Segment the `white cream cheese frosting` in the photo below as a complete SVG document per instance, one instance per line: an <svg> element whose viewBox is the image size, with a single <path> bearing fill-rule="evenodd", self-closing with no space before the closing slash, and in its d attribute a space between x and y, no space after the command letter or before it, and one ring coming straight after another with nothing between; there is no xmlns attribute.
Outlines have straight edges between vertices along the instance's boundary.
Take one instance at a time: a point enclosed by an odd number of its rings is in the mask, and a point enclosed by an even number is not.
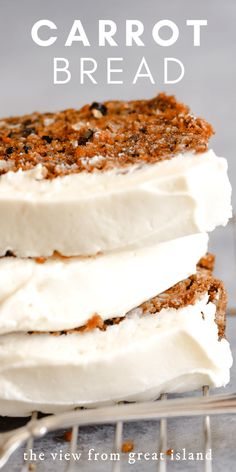
<svg viewBox="0 0 236 472"><path fill-rule="evenodd" d="M93 255L102 252L108 252L120 249L140 247L152 243L156 244L199 232L210 232L217 226L226 224L231 215L231 188L227 175L227 161L223 158L217 157L212 150L203 154L185 153L166 161L140 166L135 165L127 169L102 172L72 174L50 180L44 178L44 168L40 165L29 171L8 172L0 177L0 255L5 255L7 250L13 251L16 256L23 257L51 256L55 250L66 256Z"/></svg>
<svg viewBox="0 0 236 472"><path fill-rule="evenodd" d="M97 329L86 333L55 336L44 334L11 333L0 336L0 415L28 415L31 411L36 410L46 413L54 413L79 406L92 407L124 400L131 401L139 401L155 399L163 392L179 392L196 389L205 384L218 387L228 384L232 358L228 342L224 339L218 341L218 332L215 320L215 305L208 301L208 293L194 304L178 309L164 309L158 314L141 316L139 310L133 310L121 324L111 326L104 332Z"/></svg>
<svg viewBox="0 0 236 472"><path fill-rule="evenodd" d="M169 288L181 280L196 272L196 265L199 260L207 251L208 235L204 233L199 233L163 243L133 250L120 251L92 257L82 258L77 257L69 258L52 257L40 264L33 259L24 259L12 257L4 257L0 259L0 334L13 331L45 330L50 331L69 329L84 325L95 313L100 315L103 320L113 317L125 315L128 311Z"/></svg>

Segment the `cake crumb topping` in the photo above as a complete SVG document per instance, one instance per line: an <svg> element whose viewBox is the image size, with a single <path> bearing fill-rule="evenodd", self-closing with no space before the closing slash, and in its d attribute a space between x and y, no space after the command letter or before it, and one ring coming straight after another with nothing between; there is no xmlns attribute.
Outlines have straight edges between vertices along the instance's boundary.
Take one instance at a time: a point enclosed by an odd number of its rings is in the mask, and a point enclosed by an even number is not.
<svg viewBox="0 0 236 472"><path fill-rule="evenodd" d="M132 451L133 451L134 447L134 445L133 441L129 440L128 440L124 442L123 443L121 447L122 454L123 453L128 453Z"/></svg>
<svg viewBox="0 0 236 472"><path fill-rule="evenodd" d="M14 172L20 169L29 170L41 163L45 168L45 178L51 179L58 176L82 172L101 172L116 168L120 169L135 164L153 163L172 158L178 154L190 151L201 153L208 149L208 141L213 133L212 127L204 120L191 115L187 106L177 102L174 97L161 93L151 100L117 101L109 101L102 103L94 102L79 109L69 109L55 113L33 113L25 116L2 119L0 123L0 174L4 174L10 170Z"/></svg>

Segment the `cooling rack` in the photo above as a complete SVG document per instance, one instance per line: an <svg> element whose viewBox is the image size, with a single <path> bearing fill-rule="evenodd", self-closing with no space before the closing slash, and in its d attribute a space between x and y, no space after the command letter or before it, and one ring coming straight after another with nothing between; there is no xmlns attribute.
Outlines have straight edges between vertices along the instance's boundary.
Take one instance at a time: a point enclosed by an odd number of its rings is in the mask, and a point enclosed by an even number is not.
<svg viewBox="0 0 236 472"><path fill-rule="evenodd" d="M25 443L25 458L29 457L29 452L34 450L35 441L50 432L67 428L71 428L71 438L67 448L71 459L65 462L64 472L70 472L74 465L73 453L79 450L79 446L77 442L79 426L115 424L115 429L112 452L117 454L121 451L123 436L123 426L125 422L141 422L145 420L159 420L160 429L158 453L162 452L162 459L158 461L158 472L171 471L171 466L168 462L167 454L168 426L168 419L178 417L203 417L202 432L204 440L204 472L213 472L212 460L207 458L207 451L212 450L211 433L211 424L210 415L236 414L236 394L218 395L220 394L209 395L209 386L203 386L202 391L202 397L193 397L169 399L164 393L159 400L152 402L124 404L88 410L84 409L38 418L36 411L32 415L30 421L24 426L9 432L1 433L0 438L0 470L6 465L9 458ZM31 461L24 460L24 454L22 454L22 465L19 469L19 472L37 471L37 461L32 465ZM112 472L122 472L122 461L115 461L112 465ZM105 464L103 470L110 470Z"/></svg>

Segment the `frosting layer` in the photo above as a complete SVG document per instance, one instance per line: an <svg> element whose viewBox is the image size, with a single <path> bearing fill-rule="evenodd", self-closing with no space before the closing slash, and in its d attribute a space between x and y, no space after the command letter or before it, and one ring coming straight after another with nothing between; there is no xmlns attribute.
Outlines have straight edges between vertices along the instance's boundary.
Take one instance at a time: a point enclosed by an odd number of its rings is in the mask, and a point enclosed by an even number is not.
<svg viewBox="0 0 236 472"><path fill-rule="evenodd" d="M8 249L20 257L50 256L55 251L67 256L92 255L102 252L108 252L120 249L142 247L152 243L156 244L199 232L212 231L217 225L225 225L231 215L231 188L227 175L227 163L225 159L216 156L212 150L202 154L185 153L169 160L147 165L134 165L124 169L102 172L73 174L48 180L44 178L44 168L39 164L33 170L27 171L8 172L0 177L0 217L1 221L0 244L0 255L4 255Z"/></svg>
<svg viewBox="0 0 236 472"><path fill-rule="evenodd" d="M180 309L164 309L157 315L140 316L139 310L135 310L128 315L126 319L117 325L108 327L106 331L95 330L81 334L71 334L56 336L41 334L12 333L0 336L0 414L9 415L27 415L33 410L49 413L71 409L77 406L92 407L124 400L131 401L148 400L156 398L163 392L179 392L196 389L203 385L220 386L227 384L232 358L228 342L224 339L218 340L217 326L214 320L216 306L208 300L208 293L194 304Z"/></svg>
<svg viewBox="0 0 236 472"><path fill-rule="evenodd" d="M169 288L181 280L196 272L196 265L201 257L207 252L208 235L199 233L156 245L152 245L134 250L119 251L93 257L81 258L77 257L69 258L51 257L41 264L32 259L24 259L12 257L4 257L0 259L0 334L13 331L22 331L41 330L52 331L68 329L82 326L96 313L104 320L113 317L125 315L128 311Z"/></svg>

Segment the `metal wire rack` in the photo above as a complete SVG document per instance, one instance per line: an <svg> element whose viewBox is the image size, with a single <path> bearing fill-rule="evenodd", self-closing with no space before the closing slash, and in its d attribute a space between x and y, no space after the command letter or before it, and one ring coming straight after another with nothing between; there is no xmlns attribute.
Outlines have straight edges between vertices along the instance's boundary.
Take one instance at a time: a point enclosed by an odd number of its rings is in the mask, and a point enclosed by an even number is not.
<svg viewBox="0 0 236 472"><path fill-rule="evenodd" d="M211 430L210 415L236 414L236 394L228 395L209 395L209 386L202 387L203 397L193 397L168 399L166 394L162 395L159 400L153 402L126 404L121 404L113 406L87 410L76 410L60 414L47 416L39 419L36 412L33 413L29 422L24 426L9 432L0 434L0 468L2 468L8 461L12 454L24 444L26 444L25 451L27 453L34 448L34 440L43 437L48 433L60 429L71 428L71 439L68 448L70 455L70 461L65 463L65 471L68 472L72 470L74 460L73 455L77 449L77 442L79 427L86 425L97 425L115 423L115 431L113 445L113 452L118 454L121 450L123 427L124 422L133 422L147 420L160 420L160 430L159 453L163 451L162 459L158 464L158 472L167 472L167 459L165 453L167 449L167 422L169 418L178 417L186 417L203 416L203 428L205 455L204 468L205 472L212 472L212 461L207 459L206 453L212 448L211 439ZM122 472L122 463L117 461L112 464L112 472ZM32 470L31 465L26 459L19 472L27 472Z"/></svg>

